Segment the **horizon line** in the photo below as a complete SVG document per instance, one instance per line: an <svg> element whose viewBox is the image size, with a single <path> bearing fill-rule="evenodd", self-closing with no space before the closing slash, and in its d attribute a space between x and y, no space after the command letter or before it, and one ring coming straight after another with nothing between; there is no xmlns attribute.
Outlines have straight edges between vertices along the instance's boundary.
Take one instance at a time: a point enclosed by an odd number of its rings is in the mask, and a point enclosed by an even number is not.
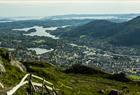
<svg viewBox="0 0 140 95"><path fill-rule="evenodd" d="M123 12L121 13L96 13L92 14L94 13L89 14L91 13L85 14L87 13L83 14L85 13L81 14L82 13L78 14L74 13L76 14L72 13L74 14L62 14L54 15L46 16L48 15L44 16L46 15L38 16L10 16L6 17L4 16L0 16L2 18L15 18L18 17L16 18L20 17L18 18L22 17L20 18L24 17L22 18L26 17L24 18L29 17L42 17L40 18L45 17L47 17L60 16L75 15L109 15L107 16L112 15L138 15L139 14L140 16L140 12L136 13L137 12L133 13L130 13L132 12L128 13Z"/></svg>

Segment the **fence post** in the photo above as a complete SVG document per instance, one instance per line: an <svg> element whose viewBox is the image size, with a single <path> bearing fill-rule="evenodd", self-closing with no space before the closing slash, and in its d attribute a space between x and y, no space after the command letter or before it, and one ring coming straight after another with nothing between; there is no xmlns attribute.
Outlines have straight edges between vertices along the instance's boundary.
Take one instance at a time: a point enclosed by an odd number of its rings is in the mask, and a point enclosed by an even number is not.
<svg viewBox="0 0 140 95"><path fill-rule="evenodd" d="M28 90L29 95L32 95L32 83L31 82L32 78L32 74L30 72L29 81L28 79L29 85L29 92Z"/></svg>
<svg viewBox="0 0 140 95"><path fill-rule="evenodd" d="M53 85L52 89L53 87L53 91L55 95L58 95Z"/></svg>
<svg viewBox="0 0 140 95"><path fill-rule="evenodd" d="M47 85L44 85L48 95L52 95L51 94L47 87L45 86Z"/></svg>
<svg viewBox="0 0 140 95"><path fill-rule="evenodd" d="M44 93L44 87L43 89L44 85L44 79L43 77L42 86L42 93L41 94L43 95Z"/></svg>

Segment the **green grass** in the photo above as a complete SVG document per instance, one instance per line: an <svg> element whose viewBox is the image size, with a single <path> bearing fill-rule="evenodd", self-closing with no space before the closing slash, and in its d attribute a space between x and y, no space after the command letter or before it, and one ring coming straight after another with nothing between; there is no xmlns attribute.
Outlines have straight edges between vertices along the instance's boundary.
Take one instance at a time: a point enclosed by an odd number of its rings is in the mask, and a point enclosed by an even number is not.
<svg viewBox="0 0 140 95"><path fill-rule="evenodd" d="M24 73L22 72L17 68L13 66L8 65L4 66L6 67L6 73L1 74L0 77L0 82L2 82L6 87L10 87L15 85L15 84L19 82L20 79L21 81L21 79L24 75Z"/></svg>
<svg viewBox="0 0 140 95"><path fill-rule="evenodd" d="M130 78L132 80L140 80L140 76L135 75L131 75L127 77Z"/></svg>
<svg viewBox="0 0 140 95"><path fill-rule="evenodd" d="M123 87L127 87L129 91L129 95L139 95L140 91L140 86L132 82L126 82L128 83L116 81L115 80L111 80L96 74L91 75L77 74L66 74L62 72L58 69L53 66L46 63L38 63L34 62L36 63L24 63L27 67L31 67L29 68L29 72L30 72L34 74L44 77L46 80L50 81L54 84L56 88L60 89L60 93L63 93L63 95L101 95L98 91L102 89L104 90L104 94L102 95L107 95L112 89L116 89L122 91L122 92L127 94L126 92L122 90ZM43 67L39 65L39 64L43 65Z"/></svg>

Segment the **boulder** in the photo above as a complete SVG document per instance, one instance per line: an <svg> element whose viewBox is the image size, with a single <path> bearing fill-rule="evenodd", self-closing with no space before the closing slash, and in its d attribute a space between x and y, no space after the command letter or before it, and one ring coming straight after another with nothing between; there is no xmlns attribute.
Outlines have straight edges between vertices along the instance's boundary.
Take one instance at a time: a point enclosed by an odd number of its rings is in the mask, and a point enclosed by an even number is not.
<svg viewBox="0 0 140 95"><path fill-rule="evenodd" d="M0 65L0 73L5 73L6 71L5 67L1 64Z"/></svg>
<svg viewBox="0 0 140 95"><path fill-rule="evenodd" d="M111 90L109 94L107 95L123 95L120 91L116 90Z"/></svg>

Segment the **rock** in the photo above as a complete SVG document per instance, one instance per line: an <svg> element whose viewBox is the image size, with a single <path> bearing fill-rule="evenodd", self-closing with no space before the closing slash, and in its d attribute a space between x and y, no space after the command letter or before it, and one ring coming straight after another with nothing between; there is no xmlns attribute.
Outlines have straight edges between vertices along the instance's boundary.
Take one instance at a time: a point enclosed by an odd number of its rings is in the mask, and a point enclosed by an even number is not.
<svg viewBox="0 0 140 95"><path fill-rule="evenodd" d="M0 88L4 88L4 86L1 82L0 84Z"/></svg>
<svg viewBox="0 0 140 95"><path fill-rule="evenodd" d="M12 66L14 66L18 68L23 72L26 72L26 67L20 62L15 60L11 60L10 62Z"/></svg>
<svg viewBox="0 0 140 95"><path fill-rule="evenodd" d="M0 65L0 71L1 73L5 73L6 71L5 67L1 64Z"/></svg>
<svg viewBox="0 0 140 95"><path fill-rule="evenodd" d="M111 90L109 94L107 95L122 95L120 91L116 90Z"/></svg>
<svg viewBox="0 0 140 95"><path fill-rule="evenodd" d="M76 81L74 80L70 80L71 83L76 83Z"/></svg>
<svg viewBox="0 0 140 95"><path fill-rule="evenodd" d="M98 91L98 93L103 94L105 93L105 90L101 89Z"/></svg>

